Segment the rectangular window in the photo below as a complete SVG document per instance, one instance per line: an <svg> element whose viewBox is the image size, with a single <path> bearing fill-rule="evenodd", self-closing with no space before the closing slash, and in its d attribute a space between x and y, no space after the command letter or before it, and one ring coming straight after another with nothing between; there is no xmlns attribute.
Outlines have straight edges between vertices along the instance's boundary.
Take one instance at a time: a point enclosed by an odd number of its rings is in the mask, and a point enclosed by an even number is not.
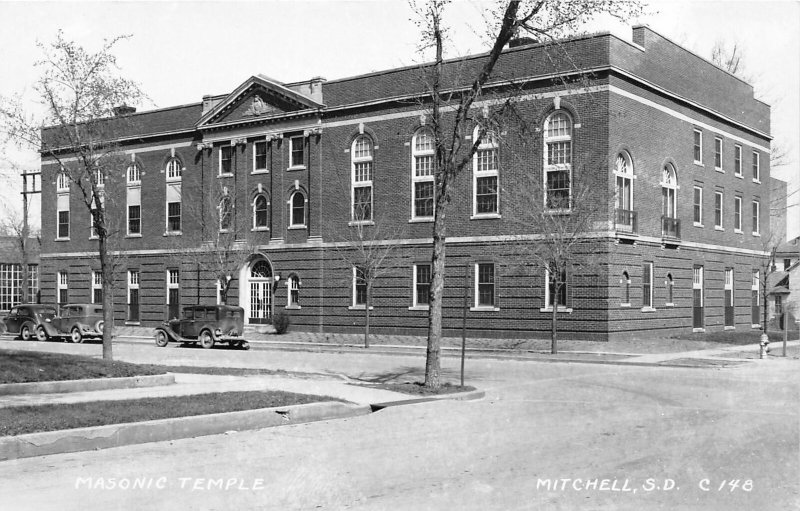
<svg viewBox="0 0 800 511"><path fill-rule="evenodd" d="M28 264L28 302L39 303L39 299L38 295L39 291L39 269L37 264Z"/></svg>
<svg viewBox="0 0 800 511"><path fill-rule="evenodd" d="M760 202L757 200L752 200L752 235L760 235Z"/></svg>
<svg viewBox="0 0 800 511"><path fill-rule="evenodd" d="M59 306L68 303L68 274L65 272L58 272L57 292L58 302Z"/></svg>
<svg viewBox="0 0 800 511"><path fill-rule="evenodd" d="M58 211L58 238L64 239L69 238L69 229L70 223L69 219L70 215L69 209L65 211Z"/></svg>
<svg viewBox="0 0 800 511"><path fill-rule="evenodd" d="M103 299L102 280L102 273L99 271L92 271L92 303L97 304L102 304Z"/></svg>
<svg viewBox="0 0 800 511"><path fill-rule="evenodd" d="M698 129L694 129L694 163L702 165L702 131Z"/></svg>
<svg viewBox="0 0 800 511"><path fill-rule="evenodd" d="M179 317L180 309L180 272L176 269L169 269L166 271L167 291L166 301L167 307L167 317L170 319Z"/></svg>
<svg viewBox="0 0 800 511"><path fill-rule="evenodd" d="M263 172L268 170L267 165L267 141L256 141L253 146L254 155L253 168L253 172Z"/></svg>
<svg viewBox="0 0 800 511"><path fill-rule="evenodd" d="M475 303L476 307L495 307L495 265L492 263L480 263L475 265L476 282Z"/></svg>
<svg viewBox="0 0 800 511"><path fill-rule="evenodd" d="M413 306L428 306L432 273L430 264L419 264L414 266L414 299Z"/></svg>
<svg viewBox="0 0 800 511"><path fill-rule="evenodd" d="M742 213L742 198L738 196L734 198L734 232L742 232L742 221L741 217Z"/></svg>
<svg viewBox="0 0 800 511"><path fill-rule="evenodd" d="M304 167L305 163L304 150L304 137L302 136L290 137L290 168L297 168Z"/></svg>
<svg viewBox="0 0 800 511"><path fill-rule="evenodd" d="M138 322L140 318L139 303L139 271L135 270L128 270L128 300L127 321L132 322Z"/></svg>
<svg viewBox="0 0 800 511"><path fill-rule="evenodd" d="M714 212L715 222L715 228L722 229L723 227L723 192L716 191L715 194L715 208Z"/></svg>
<svg viewBox="0 0 800 511"><path fill-rule="evenodd" d="M490 176L486 177L476 177L476 194L475 198L476 204L476 214L496 214L498 211L498 197L497 176Z"/></svg>
<svg viewBox="0 0 800 511"><path fill-rule="evenodd" d="M695 186L694 189L693 209L694 213L693 219L696 226L702 226L702 202L703 190L701 187Z"/></svg>
<svg viewBox="0 0 800 511"><path fill-rule="evenodd" d="M643 308L651 308L653 303L653 263L645 263L643 266L642 288L643 292Z"/></svg>
<svg viewBox="0 0 800 511"><path fill-rule="evenodd" d="M752 166L753 178L752 178L754 182L760 182L760 153L756 151L753 151L752 156Z"/></svg>
<svg viewBox="0 0 800 511"><path fill-rule="evenodd" d="M714 147L715 151L714 158L714 165L716 170L723 170L722 163L722 152L723 140L719 137L715 137L715 142Z"/></svg>
<svg viewBox="0 0 800 511"><path fill-rule="evenodd" d="M141 234L141 205L128 205L128 235L137 235Z"/></svg>
<svg viewBox="0 0 800 511"><path fill-rule="evenodd" d="M423 181L414 183L414 217L433 217L434 213L434 181Z"/></svg>
<svg viewBox="0 0 800 511"><path fill-rule="evenodd" d="M171 202L167 204L167 232L181 232L181 202Z"/></svg>
<svg viewBox="0 0 800 511"><path fill-rule="evenodd" d="M227 145L219 147L219 174L222 175L231 174L233 171L233 146Z"/></svg>
<svg viewBox="0 0 800 511"><path fill-rule="evenodd" d="M558 307L567 307L567 287L566 270L559 272L552 263L549 268L545 270L545 278L546 282L545 291L545 300L548 307L552 307L555 299Z"/></svg>
<svg viewBox="0 0 800 511"><path fill-rule="evenodd" d="M353 306L365 306L367 302L367 281L365 277L364 269L361 267L353 267Z"/></svg>
<svg viewBox="0 0 800 511"><path fill-rule="evenodd" d="M551 209L570 209L570 172L566 170L550 170L546 172L546 195L547 207Z"/></svg>
<svg viewBox="0 0 800 511"><path fill-rule="evenodd" d="M784 270L782 271L788 271L790 266L791 266L791 259L789 258L784 258L783 261L783 266Z"/></svg>
<svg viewBox="0 0 800 511"><path fill-rule="evenodd" d="M742 147L739 145L734 145L734 174L738 177L742 177Z"/></svg>

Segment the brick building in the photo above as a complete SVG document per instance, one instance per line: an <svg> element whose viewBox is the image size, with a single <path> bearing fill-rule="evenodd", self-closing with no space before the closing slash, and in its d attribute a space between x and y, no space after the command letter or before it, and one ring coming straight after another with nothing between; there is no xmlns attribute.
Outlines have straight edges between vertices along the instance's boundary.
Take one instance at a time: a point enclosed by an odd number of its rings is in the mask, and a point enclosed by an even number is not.
<svg viewBox="0 0 800 511"><path fill-rule="evenodd" d="M475 111L495 108L499 100L513 94L517 112L530 129L504 128L479 149L471 167L457 179L448 216L448 268L444 302L445 332L460 329L464 287L470 288L467 327L471 335L546 337L554 300L559 313L560 331L568 337L605 339L650 331L669 332L752 328L758 315L757 266L763 256L761 240L769 232L769 106L754 99L752 87L646 27L634 27L632 43L608 34L572 38L555 47L525 44L504 51ZM339 234L355 222L388 225L396 234L390 272L375 283L372 318L373 330L423 334L426 328L432 218L431 144L421 67L408 67L331 81L319 78L285 84L257 74L226 95L204 97L202 102L128 115L132 125L120 138L127 162L105 181L108 213L122 220L117 246L125 264L118 277L115 315L119 322L155 325L183 304L219 301L217 277L191 253L212 254L215 240L230 239L243 252L242 263L230 276L228 302L244 306L249 324L265 323L278 309L290 310L294 328L318 331L346 331L361 328L365 294L356 270L337 256L343 245ZM607 218L592 231L603 265L590 276L568 271L565 292L551 297L544 270L520 271L507 241L522 233L515 217L522 213L509 192L527 172L538 176L549 194L568 194L576 173L592 171L605 177L606 187L597 187L597 200L607 204ZM89 301L99 284L88 215L52 160L42 157L42 301ZM485 54L448 62L446 75L455 90L469 85L458 80L479 66Z"/></svg>

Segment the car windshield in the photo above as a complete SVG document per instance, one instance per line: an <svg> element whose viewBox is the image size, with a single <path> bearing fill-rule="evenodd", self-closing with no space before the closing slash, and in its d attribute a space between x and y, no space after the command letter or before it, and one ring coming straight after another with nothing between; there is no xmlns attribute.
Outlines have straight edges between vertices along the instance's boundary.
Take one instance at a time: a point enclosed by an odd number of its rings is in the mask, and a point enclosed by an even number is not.
<svg viewBox="0 0 800 511"><path fill-rule="evenodd" d="M52 317L56 315L56 310L52 308L42 308L36 310L36 313L42 316L48 317Z"/></svg>

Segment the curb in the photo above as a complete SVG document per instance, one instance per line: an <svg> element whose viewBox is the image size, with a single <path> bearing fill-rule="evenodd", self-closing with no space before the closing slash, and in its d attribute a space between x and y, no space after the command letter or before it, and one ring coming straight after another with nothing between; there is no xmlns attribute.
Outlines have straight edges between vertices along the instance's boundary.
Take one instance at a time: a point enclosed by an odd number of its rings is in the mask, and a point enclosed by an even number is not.
<svg viewBox="0 0 800 511"><path fill-rule="evenodd" d="M39 394L77 392L134 388L170 385L175 383L175 374L167 373L168 374L112 378L100 378L75 380L0 384L0 395Z"/></svg>
<svg viewBox="0 0 800 511"><path fill-rule="evenodd" d="M92 450L226 433L230 431L245 431L285 425L365 415L371 412L370 405L356 405L332 401L289 406L165 419L132 423L128 423L0 437L0 461L55 454Z"/></svg>
<svg viewBox="0 0 800 511"><path fill-rule="evenodd" d="M434 401L447 400L466 401L473 400L477 400L485 397L485 391L481 390L474 390L474 391L446 394L401 400L392 401L370 404L371 411L374 412L391 407L416 404Z"/></svg>

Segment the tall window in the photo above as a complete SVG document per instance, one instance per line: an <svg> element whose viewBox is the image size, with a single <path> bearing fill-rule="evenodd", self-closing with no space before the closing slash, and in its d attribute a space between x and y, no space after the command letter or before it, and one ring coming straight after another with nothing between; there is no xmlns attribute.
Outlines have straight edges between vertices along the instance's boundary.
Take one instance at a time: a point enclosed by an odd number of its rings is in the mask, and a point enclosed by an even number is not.
<svg viewBox="0 0 800 511"><path fill-rule="evenodd" d="M58 272L57 292L58 300L58 304L61 305L68 303L68 272Z"/></svg>
<svg viewBox="0 0 800 511"><path fill-rule="evenodd" d="M98 304L102 303L103 299L102 294L102 273L99 271L92 271L92 303Z"/></svg>
<svg viewBox="0 0 800 511"><path fill-rule="evenodd" d="M473 208L473 215L495 215L499 213L499 194L498 177L499 173L498 144L496 136L493 132L486 132L477 151L473 157L473 187L474 191ZM475 127L474 137L479 136L479 127Z"/></svg>
<svg viewBox="0 0 800 511"><path fill-rule="evenodd" d="M738 177L742 177L742 146L738 145L734 145L734 175Z"/></svg>
<svg viewBox="0 0 800 511"><path fill-rule="evenodd" d="M131 322L138 322L140 317L139 310L139 270L128 270L128 309L127 320Z"/></svg>
<svg viewBox="0 0 800 511"><path fill-rule="evenodd" d="M93 172L95 182L98 188L104 188L105 184L105 175L103 171L104 170L97 168L99 169L95 169L94 174Z"/></svg>
<svg viewBox="0 0 800 511"><path fill-rule="evenodd" d="M305 227L306 223L306 200L304 194L299 191L295 191L291 196L289 201L290 213L290 227Z"/></svg>
<svg viewBox="0 0 800 511"><path fill-rule="evenodd" d="M544 127L544 167L545 201L546 207L553 209L569 209L571 204L572 136L572 121L569 115L562 111L557 111L546 119Z"/></svg>
<svg viewBox="0 0 800 511"><path fill-rule="evenodd" d="M351 196L352 204L351 219L356 222L372 220L373 198L373 147L372 140L368 137L363 135L354 139L351 149L351 175L352 181Z"/></svg>
<svg viewBox="0 0 800 511"><path fill-rule="evenodd" d="M137 185L141 183L141 170L137 162L132 162L127 168L127 183L130 185Z"/></svg>
<svg viewBox="0 0 800 511"><path fill-rule="evenodd" d="M290 168L301 168L305 166L304 145L304 136L296 136L290 138Z"/></svg>
<svg viewBox="0 0 800 511"><path fill-rule="evenodd" d="M218 208L219 212L219 231L226 231L230 229L232 218L232 201L230 196L226 195L220 199Z"/></svg>
<svg viewBox="0 0 800 511"><path fill-rule="evenodd" d="M757 200L752 200L752 235L760 235L760 202Z"/></svg>
<svg viewBox="0 0 800 511"><path fill-rule="evenodd" d="M628 272L624 270L621 282L622 286L623 298L622 305L630 305L630 288L631 280Z"/></svg>
<svg viewBox="0 0 800 511"><path fill-rule="evenodd" d="M676 200L677 178L675 170L671 164L666 164L663 170L662 177L662 213L664 217L671 218L676 218Z"/></svg>
<svg viewBox="0 0 800 511"><path fill-rule="evenodd" d="M723 229L723 207L724 199L723 192L719 191L715 191L715 198L714 217L715 228Z"/></svg>
<svg viewBox="0 0 800 511"><path fill-rule="evenodd" d="M667 277L665 284L667 288L667 305L673 305L674 293L674 282L672 274L668 272Z"/></svg>
<svg viewBox="0 0 800 511"><path fill-rule="evenodd" d="M742 198L738 196L734 198L734 232L742 232L742 221L741 217L742 213Z"/></svg>
<svg viewBox="0 0 800 511"><path fill-rule="evenodd" d="M28 264L28 274L29 278L28 283L28 291L29 301L33 303L39 303L39 299L38 295L39 291L39 266L36 264Z"/></svg>
<svg viewBox="0 0 800 511"><path fill-rule="evenodd" d="M615 171L616 180L615 195L615 205L616 209L631 212L633 209L633 167L630 155L626 150L617 155Z"/></svg>
<svg viewBox="0 0 800 511"><path fill-rule="evenodd" d="M97 205L96 201L92 199L89 217L90 223L90 238L94 239L98 237L98 234L95 223L95 215L99 214ZM103 208L105 204L105 196L103 190L98 190L100 199L100 207Z"/></svg>
<svg viewBox="0 0 800 511"><path fill-rule="evenodd" d="M693 203L693 217L694 225L698 226L702 226L703 216L702 205L703 191L702 187L694 186Z"/></svg>
<svg viewBox="0 0 800 511"><path fill-rule="evenodd" d="M169 181L181 180L182 174L182 167L181 163L178 159L173 157L167 162L166 167L166 179Z"/></svg>
<svg viewBox="0 0 800 511"><path fill-rule="evenodd" d="M263 141L256 141L253 145L253 173L268 171L267 162L267 142L262 140Z"/></svg>
<svg viewBox="0 0 800 511"><path fill-rule="evenodd" d="M555 300L557 307L567 307L567 281L566 270L559 272L554 264L551 263L550 267L545 270L545 300L548 307L552 307Z"/></svg>
<svg viewBox="0 0 800 511"><path fill-rule="evenodd" d="M253 202L253 230L265 230L269 228L269 203L266 194L257 194Z"/></svg>
<svg viewBox="0 0 800 511"><path fill-rule="evenodd" d="M428 306L430 297L431 273L431 264L418 264L414 266L414 297L413 306L417 307L422 306Z"/></svg>
<svg viewBox="0 0 800 511"><path fill-rule="evenodd" d="M181 232L181 202L167 202L167 232Z"/></svg>
<svg viewBox="0 0 800 511"><path fill-rule="evenodd" d="M694 129L694 145L693 147L694 163L702 165L702 142L703 134L700 129Z"/></svg>
<svg viewBox="0 0 800 511"><path fill-rule="evenodd" d="M219 175L225 175L233 173L233 155L234 147L230 145L219 146Z"/></svg>
<svg viewBox="0 0 800 511"><path fill-rule="evenodd" d="M287 280L287 306L296 308L300 307L299 300L300 278L296 275L291 275Z"/></svg>
<svg viewBox="0 0 800 511"><path fill-rule="evenodd" d="M357 266L353 268L353 306L365 306L367 302L367 281L365 277L364 269Z"/></svg>
<svg viewBox="0 0 800 511"><path fill-rule="evenodd" d="M141 235L141 206L137 204L138 205L128 205L128 235Z"/></svg>
<svg viewBox="0 0 800 511"><path fill-rule="evenodd" d="M751 326L758 327L761 320L760 315L760 270L752 270L751 291Z"/></svg>
<svg viewBox="0 0 800 511"><path fill-rule="evenodd" d="M62 170L58 173L56 181L57 197L57 231L56 235L57 239L68 239L70 235L69 231L70 221L70 211L69 178L66 172Z"/></svg>
<svg viewBox="0 0 800 511"><path fill-rule="evenodd" d="M167 315L170 319L179 317L180 313L180 273L178 269L168 269L166 272L166 291Z"/></svg>
<svg viewBox="0 0 800 511"><path fill-rule="evenodd" d="M475 265L475 307L495 307L495 265L492 263L479 263Z"/></svg>
<svg viewBox="0 0 800 511"><path fill-rule="evenodd" d="M172 158L167 165L166 204L166 233L181 233L181 204L182 200L181 196L182 192L181 179L181 166L178 158Z"/></svg>
<svg viewBox="0 0 800 511"><path fill-rule="evenodd" d="M65 171L60 171L57 175L56 184L56 188L57 192L69 192L69 177Z"/></svg>
<svg viewBox="0 0 800 511"><path fill-rule="evenodd" d="M643 295L643 308L651 308L653 303L653 263L648 262L643 265L642 289Z"/></svg>
<svg viewBox="0 0 800 511"><path fill-rule="evenodd" d="M760 182L760 153L756 151L753 151L752 156L752 171L753 175L752 179L756 182Z"/></svg>
<svg viewBox="0 0 800 511"><path fill-rule="evenodd" d="M714 165L716 170L723 170L722 163L722 159L723 141L721 137L715 137L714 148Z"/></svg>
<svg viewBox="0 0 800 511"><path fill-rule="evenodd" d="M412 189L413 195L412 218L431 219L434 215L434 154L435 146L433 133L428 128L421 128L414 136L412 142Z"/></svg>

